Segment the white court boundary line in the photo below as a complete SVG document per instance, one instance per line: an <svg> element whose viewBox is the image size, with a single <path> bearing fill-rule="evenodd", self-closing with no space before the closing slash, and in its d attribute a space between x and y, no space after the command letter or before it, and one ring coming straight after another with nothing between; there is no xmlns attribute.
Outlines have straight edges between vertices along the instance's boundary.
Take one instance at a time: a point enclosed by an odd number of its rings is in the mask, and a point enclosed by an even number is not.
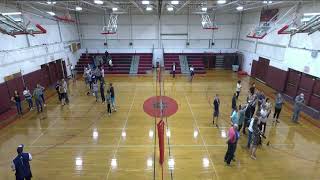
<svg viewBox="0 0 320 180"><path fill-rule="evenodd" d="M201 138L203 143L203 147L204 146L209 158L212 165L212 167L215 173L215 175L217 178L219 180L219 178L218 173L214 165L209 152L206 144L202 135L198 126L197 121L194 115L194 113L192 109L188 98L186 94L184 92L185 99L187 100L188 106L192 114L193 120L195 124Z"/></svg>
<svg viewBox="0 0 320 180"><path fill-rule="evenodd" d="M113 148L118 146L116 145L61 145L59 146L54 147L56 148ZM119 147L124 148L139 148L154 147L158 147L158 145L144 144L140 145L119 145ZM171 147L203 147L206 145L190 144L179 144L175 145L168 145ZM227 147L227 145L225 144L206 144L207 147ZM28 147L32 148L45 148L52 147L52 145L35 145L31 146ZM292 144L280 143L278 144L272 144L272 146L287 146L298 145L296 144Z"/></svg>
<svg viewBox="0 0 320 180"><path fill-rule="evenodd" d="M136 93L136 87L135 87L133 99L128 112L127 115L126 120L121 132L122 133L126 128L129 117L129 113L130 114L133 107L134 101L135 101ZM115 150L113 154L113 157L114 159L120 146L121 141L122 137L122 135L120 135L120 137L118 141L118 143ZM111 164L109 168L109 169L106 175L106 180L108 180L112 167Z"/></svg>

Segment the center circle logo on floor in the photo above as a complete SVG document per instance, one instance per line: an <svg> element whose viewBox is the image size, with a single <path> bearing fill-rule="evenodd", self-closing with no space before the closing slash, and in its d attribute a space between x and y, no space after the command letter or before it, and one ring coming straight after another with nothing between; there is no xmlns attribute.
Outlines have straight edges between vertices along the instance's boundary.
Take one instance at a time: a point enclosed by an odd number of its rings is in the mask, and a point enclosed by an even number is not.
<svg viewBox="0 0 320 180"><path fill-rule="evenodd" d="M178 105L176 101L173 99L169 97L165 96L154 96L152 97L151 97L144 102L143 107L144 111L149 115L153 117L160 117L161 115L161 108L163 117L168 117L176 113L178 109Z"/></svg>

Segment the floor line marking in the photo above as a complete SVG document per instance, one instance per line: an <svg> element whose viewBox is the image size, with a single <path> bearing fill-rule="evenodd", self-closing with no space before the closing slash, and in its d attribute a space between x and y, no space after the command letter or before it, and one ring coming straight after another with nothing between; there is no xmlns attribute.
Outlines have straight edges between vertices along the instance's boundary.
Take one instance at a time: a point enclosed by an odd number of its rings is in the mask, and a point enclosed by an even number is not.
<svg viewBox="0 0 320 180"><path fill-rule="evenodd" d="M56 120L52 123L54 124L52 124L45 129L36 139L34 139L30 145L31 146L43 136L50 128L56 124L58 120ZM40 120L41 122L41 119Z"/></svg>
<svg viewBox="0 0 320 180"><path fill-rule="evenodd" d="M126 129L127 124L129 117L129 115L131 111L132 110L136 95L136 86L135 89L133 99L128 112L127 115L124 125L122 129L122 131ZM120 137L118 141L118 143L115 150L113 154L113 157L114 159L120 146L121 141L122 137L122 135L120 135ZM113 166L110 166L108 171L106 175L106 180L108 180L112 167Z"/></svg>
<svg viewBox="0 0 320 180"><path fill-rule="evenodd" d="M212 165L212 167L215 173L215 175L217 178L219 180L218 172L217 171L215 167L215 165L214 165L209 152L205 141L204 140L204 139L198 126L197 121L194 115L194 113L192 109L188 98L186 94L184 93L185 98L187 101L188 106L191 112L193 120L196 126L198 131L203 143L203 147L204 146L209 158Z"/></svg>

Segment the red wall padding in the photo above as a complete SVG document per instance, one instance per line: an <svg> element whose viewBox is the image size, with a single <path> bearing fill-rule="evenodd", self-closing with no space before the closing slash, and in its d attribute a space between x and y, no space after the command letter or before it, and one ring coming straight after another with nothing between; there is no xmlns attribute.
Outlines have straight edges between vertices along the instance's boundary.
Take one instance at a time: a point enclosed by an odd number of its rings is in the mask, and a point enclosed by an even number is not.
<svg viewBox="0 0 320 180"><path fill-rule="evenodd" d="M14 78L16 79L12 79L10 80L5 82L6 86L7 86L7 90L9 93L9 94L11 98L14 94L14 92L16 89L19 93L22 99L24 99L23 95L22 97L22 92L24 88L24 86L23 81L21 76L19 77Z"/></svg>
<svg viewBox="0 0 320 180"><path fill-rule="evenodd" d="M315 82L314 78L310 76L302 75L301 78L299 86L299 89L302 89L308 92L312 92L313 87Z"/></svg>
<svg viewBox="0 0 320 180"><path fill-rule="evenodd" d="M320 96L320 80L318 80L320 79L316 80L313 88L313 94Z"/></svg>
<svg viewBox="0 0 320 180"><path fill-rule="evenodd" d="M42 70L38 70L33 72L32 72L25 75L24 76L24 80L26 85L30 91L33 91L35 88L38 82L39 84L41 77L40 75L41 71Z"/></svg>
<svg viewBox="0 0 320 180"><path fill-rule="evenodd" d="M254 60L252 61L251 76L255 78L258 77L256 76L257 74L258 65L258 61Z"/></svg>
<svg viewBox="0 0 320 180"><path fill-rule="evenodd" d="M287 78L287 71L282 70L274 67L273 66L269 66L267 74L265 79L267 84L268 85L273 88L277 90L278 91L283 92L285 88L285 82Z"/></svg>
<svg viewBox="0 0 320 180"><path fill-rule="evenodd" d="M9 109L10 109L11 104L10 99L11 97L9 96L7 87L5 83L1 83L0 86L0 95L1 93L0 100L0 113L2 113L8 110Z"/></svg>
<svg viewBox="0 0 320 180"><path fill-rule="evenodd" d="M309 105L313 108L319 111L320 111L320 96L311 95L310 98Z"/></svg>
<svg viewBox="0 0 320 180"><path fill-rule="evenodd" d="M294 98L297 94L298 89L299 87L300 79L301 77L300 72L295 71L291 70L289 70L288 74L288 78L286 83L285 94L287 94L289 96Z"/></svg>
<svg viewBox="0 0 320 180"><path fill-rule="evenodd" d="M46 65L41 65L41 69L39 73L40 79L39 84L45 87L48 87L50 83L49 67Z"/></svg>

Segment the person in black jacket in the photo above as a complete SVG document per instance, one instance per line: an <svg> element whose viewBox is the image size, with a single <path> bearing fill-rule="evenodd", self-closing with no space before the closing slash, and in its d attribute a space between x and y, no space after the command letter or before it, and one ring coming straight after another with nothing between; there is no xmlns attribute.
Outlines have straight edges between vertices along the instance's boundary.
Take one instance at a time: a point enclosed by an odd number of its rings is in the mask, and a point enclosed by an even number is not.
<svg viewBox="0 0 320 180"><path fill-rule="evenodd" d="M61 94L59 90L59 89L61 85L59 80L57 80L57 82L55 86L56 92L57 92L59 101L61 102L62 96L61 98Z"/></svg>
<svg viewBox="0 0 320 180"><path fill-rule="evenodd" d="M100 91L102 102L103 105L105 102L105 98L104 87L104 83L102 80L100 83Z"/></svg>
<svg viewBox="0 0 320 180"><path fill-rule="evenodd" d="M235 93L234 92L232 99L232 113L234 109L235 110L237 107L236 102L237 98L237 94Z"/></svg>
<svg viewBox="0 0 320 180"><path fill-rule="evenodd" d="M32 176L32 174L29 162L30 161L32 160L32 157L30 153L24 153L23 150L24 145L22 144L18 146L17 151L18 155L16 157L12 162L11 167L13 171L15 171L16 180L31 180Z"/></svg>

